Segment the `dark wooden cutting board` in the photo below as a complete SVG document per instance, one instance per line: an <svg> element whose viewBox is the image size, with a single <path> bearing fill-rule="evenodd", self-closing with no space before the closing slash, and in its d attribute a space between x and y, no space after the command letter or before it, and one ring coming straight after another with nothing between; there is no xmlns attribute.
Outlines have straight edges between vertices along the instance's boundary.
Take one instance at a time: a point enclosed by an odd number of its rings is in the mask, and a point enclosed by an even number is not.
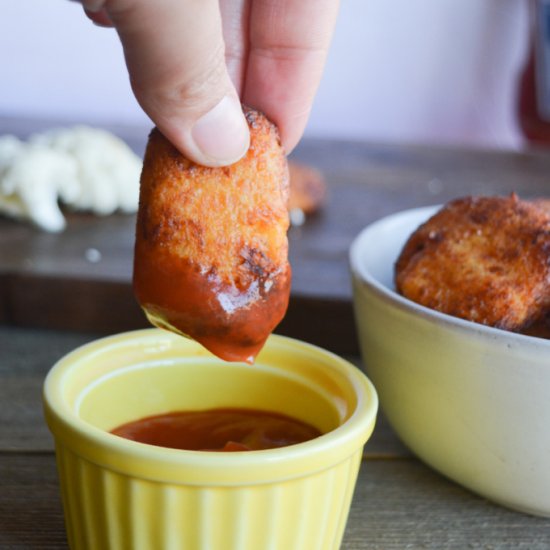
<svg viewBox="0 0 550 550"><path fill-rule="evenodd" d="M348 249L353 239L365 225L385 215L412 207L443 203L454 197L475 194L508 194L514 191L524 198L550 195L550 154L544 151L515 152L479 151L438 147L395 145L306 139L291 156L296 160L315 166L324 174L328 187L328 201L320 213L307 219L303 226L291 228L289 235L293 282L291 303L287 316L276 331L316 343L342 354L357 354L358 350L354 326L348 265ZM68 214L68 228L61 234L44 233L32 227L0 217L0 322L13 325L103 332L107 333L148 326L133 297L131 286L135 216L115 215L102 218L86 214ZM21 137L48 127L51 123L0 118L0 133L13 133ZM126 140L138 154L142 154L148 131L108 128Z"/></svg>

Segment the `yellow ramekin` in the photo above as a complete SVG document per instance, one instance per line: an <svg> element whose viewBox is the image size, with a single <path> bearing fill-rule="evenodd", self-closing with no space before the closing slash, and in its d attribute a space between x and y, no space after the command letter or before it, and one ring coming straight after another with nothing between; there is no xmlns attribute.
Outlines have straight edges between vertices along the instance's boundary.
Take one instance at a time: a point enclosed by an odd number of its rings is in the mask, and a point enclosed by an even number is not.
<svg viewBox="0 0 550 550"><path fill-rule="evenodd" d="M342 539L364 445L373 430L379 401L372 385L359 369L325 350L288 338L272 335L254 365L222 362L191 340L157 329L148 329L108 337L81 347L61 359L50 371L44 385L45 417L54 438L69 543L72 549L101 550L117 549L290 550L338 549ZM131 441L109 434L110 430L130 420L177 410L206 409L216 407L246 407L283 413L317 426L325 435L304 443L273 450L225 453L174 450Z"/></svg>

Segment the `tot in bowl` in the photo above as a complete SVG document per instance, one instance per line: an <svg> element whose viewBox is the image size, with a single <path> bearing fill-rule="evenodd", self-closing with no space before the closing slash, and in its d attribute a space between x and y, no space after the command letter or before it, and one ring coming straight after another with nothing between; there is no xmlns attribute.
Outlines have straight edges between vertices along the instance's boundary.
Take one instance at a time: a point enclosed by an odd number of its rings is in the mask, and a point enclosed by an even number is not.
<svg viewBox="0 0 550 550"><path fill-rule="evenodd" d="M368 374L378 391L381 406L399 437L421 459L446 476L485 497L517 510L550 517L550 471L547 466L550 453L550 433L547 428L550 422L550 341L473 322L419 304L400 294L395 287L394 266L411 234L440 209L428 207L401 212L382 219L365 228L354 240L350 252L354 305L361 353Z"/></svg>

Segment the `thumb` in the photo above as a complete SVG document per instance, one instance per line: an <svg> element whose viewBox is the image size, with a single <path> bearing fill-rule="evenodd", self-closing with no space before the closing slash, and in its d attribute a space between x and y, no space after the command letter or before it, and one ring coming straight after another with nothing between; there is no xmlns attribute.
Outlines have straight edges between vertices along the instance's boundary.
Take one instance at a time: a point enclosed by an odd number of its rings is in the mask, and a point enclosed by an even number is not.
<svg viewBox="0 0 550 550"><path fill-rule="evenodd" d="M238 96L227 71L221 19L218 0L106 0L102 6L120 36L133 90L139 103L164 135L189 159L206 166L219 166L231 164L245 155L249 145L249 129L243 114Z"/></svg>

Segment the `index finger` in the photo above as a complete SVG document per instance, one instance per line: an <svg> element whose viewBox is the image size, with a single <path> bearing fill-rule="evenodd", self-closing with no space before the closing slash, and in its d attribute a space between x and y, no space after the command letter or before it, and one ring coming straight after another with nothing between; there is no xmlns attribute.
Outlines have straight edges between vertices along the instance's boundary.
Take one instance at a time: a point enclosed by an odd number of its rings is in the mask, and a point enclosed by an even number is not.
<svg viewBox="0 0 550 550"><path fill-rule="evenodd" d="M322 74L338 11L339 0L257 0L252 3L250 17L249 52L242 99L244 103L263 111L279 128L284 148L288 154L298 142L304 130Z"/></svg>

